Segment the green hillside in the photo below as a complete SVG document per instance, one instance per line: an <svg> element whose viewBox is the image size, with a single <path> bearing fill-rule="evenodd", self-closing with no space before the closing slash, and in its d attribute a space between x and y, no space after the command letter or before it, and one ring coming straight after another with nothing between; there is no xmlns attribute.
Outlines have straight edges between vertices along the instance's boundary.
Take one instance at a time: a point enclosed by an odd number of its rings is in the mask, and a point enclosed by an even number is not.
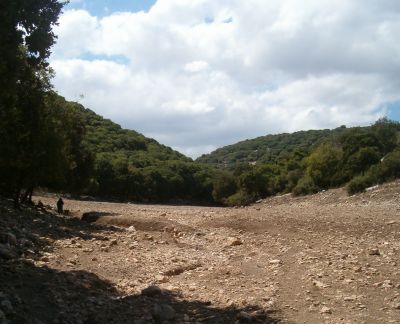
<svg viewBox="0 0 400 324"><path fill-rule="evenodd" d="M218 149L210 154L201 156L197 161L227 171L226 175L216 182L214 190L214 197L223 203L229 205L247 204L261 198L280 193L292 193L299 195L314 193L320 190L346 185L349 194L361 191L372 185L395 179L400 177L400 124L396 122L383 118L371 126L347 128L343 126L332 130L316 130L302 131L289 134L270 135L244 141Z"/></svg>
<svg viewBox="0 0 400 324"><path fill-rule="evenodd" d="M122 129L120 125L102 117L90 110L77 103L65 101L62 97L58 96L56 100L59 107L67 112L74 115L83 128L81 147L92 159L90 178L86 185L79 184L74 191L83 194L88 194L106 198L150 202L179 201L213 203L212 192L213 188L212 179L216 173L213 169L198 163L178 152L164 145L133 130Z"/></svg>
<svg viewBox="0 0 400 324"><path fill-rule="evenodd" d="M332 130L327 129L321 130L316 130L300 131L292 133L286 133L274 135L268 135L242 141L235 144L229 145L218 149L209 154L202 155L196 161L217 167L231 169L238 163L265 163L278 162L279 160L286 159L295 154L307 155L312 149L323 143L336 141L340 135L347 131L347 127L343 126Z"/></svg>

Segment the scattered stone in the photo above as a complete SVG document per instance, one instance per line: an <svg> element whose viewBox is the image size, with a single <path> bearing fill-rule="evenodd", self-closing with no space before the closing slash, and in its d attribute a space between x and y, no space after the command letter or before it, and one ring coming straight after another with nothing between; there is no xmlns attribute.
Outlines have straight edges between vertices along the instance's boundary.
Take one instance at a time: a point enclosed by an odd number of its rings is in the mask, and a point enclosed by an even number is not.
<svg viewBox="0 0 400 324"><path fill-rule="evenodd" d="M320 281L315 280L311 283L313 283L313 285L321 289L323 289L329 287L329 285L325 284L324 283Z"/></svg>
<svg viewBox="0 0 400 324"><path fill-rule="evenodd" d="M229 247L242 245L243 243L241 239L236 237L229 237L226 242L225 246Z"/></svg>
<svg viewBox="0 0 400 324"><path fill-rule="evenodd" d="M375 248L373 248L369 250L368 253L369 255L373 255L378 256L380 255L380 253L379 249Z"/></svg>
<svg viewBox="0 0 400 324"><path fill-rule="evenodd" d="M146 233L144 238L147 240L152 241L154 241L154 237L151 235Z"/></svg>
<svg viewBox="0 0 400 324"><path fill-rule="evenodd" d="M393 305L393 308L396 309L400 310L400 303L397 303Z"/></svg>
<svg viewBox="0 0 400 324"><path fill-rule="evenodd" d="M162 294L162 290L157 286L149 286L141 291L142 294L146 296L151 297Z"/></svg>
<svg viewBox="0 0 400 324"><path fill-rule="evenodd" d="M344 297L344 299L342 300L347 301L353 301L357 299L357 297L353 295L354 296L348 296Z"/></svg>
<svg viewBox="0 0 400 324"><path fill-rule="evenodd" d="M329 307L323 306L320 311L321 314L331 314L332 312L332 311Z"/></svg>
<svg viewBox="0 0 400 324"><path fill-rule="evenodd" d="M282 263L282 261L278 259L272 259L274 260L270 260L269 263L273 265L280 264Z"/></svg>
<svg viewBox="0 0 400 324"><path fill-rule="evenodd" d="M153 308L153 312L152 313L155 319L156 319L162 322L163 321L168 321L173 319L176 318L177 315L175 310L174 309L174 308L167 304L155 304Z"/></svg>
<svg viewBox="0 0 400 324"><path fill-rule="evenodd" d="M169 278L167 276L161 275L156 275L156 280L161 283L165 283L169 281Z"/></svg>
<svg viewBox="0 0 400 324"><path fill-rule="evenodd" d="M127 229L128 232L136 232L136 228L132 225L133 226L129 226Z"/></svg>
<svg viewBox="0 0 400 324"><path fill-rule="evenodd" d="M34 244L29 240L25 238L21 238L19 241L20 246L24 248L30 248L34 246Z"/></svg>
<svg viewBox="0 0 400 324"><path fill-rule="evenodd" d="M1 301L0 306L2 310L3 310L5 314L12 314L14 313L14 309L11 303L8 299L5 299Z"/></svg>
<svg viewBox="0 0 400 324"><path fill-rule="evenodd" d="M240 322L252 322L253 320L253 316L248 313L244 311L242 311L237 314L237 318L239 321Z"/></svg>
<svg viewBox="0 0 400 324"><path fill-rule="evenodd" d="M8 233L6 234L7 238L7 243L11 246L16 246L17 244L17 240L15 235L11 233Z"/></svg>
<svg viewBox="0 0 400 324"><path fill-rule="evenodd" d="M172 269L168 270L164 272L164 275L169 276L175 276L179 275L184 272L187 271L193 270L201 266L200 264L196 263L192 264L184 265L181 265Z"/></svg>
<svg viewBox="0 0 400 324"><path fill-rule="evenodd" d="M110 246L117 245L118 243L117 239L114 239L110 240Z"/></svg>
<svg viewBox="0 0 400 324"><path fill-rule="evenodd" d="M0 258L5 259L11 259L16 258L17 255L16 254L11 248L6 245L2 244L0 244Z"/></svg>
<svg viewBox="0 0 400 324"><path fill-rule="evenodd" d="M384 280L382 283L381 287L386 288L391 288L393 287L393 283L389 280Z"/></svg>

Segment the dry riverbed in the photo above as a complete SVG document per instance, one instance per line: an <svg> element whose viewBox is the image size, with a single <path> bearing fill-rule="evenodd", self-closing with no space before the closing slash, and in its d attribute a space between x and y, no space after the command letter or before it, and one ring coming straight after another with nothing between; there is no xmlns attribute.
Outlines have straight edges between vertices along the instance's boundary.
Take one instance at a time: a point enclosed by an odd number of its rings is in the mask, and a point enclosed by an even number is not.
<svg viewBox="0 0 400 324"><path fill-rule="evenodd" d="M52 210L40 210L34 215L28 211L17 214L3 201L2 213L10 217L3 217L2 232L14 235L16 242L2 245L3 250L9 248L13 256L0 258L0 315L9 323L24 323L23 318L31 316L27 323L289 323L400 323L400 181L385 185L374 188L360 195L348 197L342 189L331 190L307 197L293 198L288 195L266 199L246 208L223 208L127 204L65 200L64 208L70 211L69 216L56 216ZM55 197L34 197L45 205L55 206ZM80 220L83 214L91 223Z"/></svg>

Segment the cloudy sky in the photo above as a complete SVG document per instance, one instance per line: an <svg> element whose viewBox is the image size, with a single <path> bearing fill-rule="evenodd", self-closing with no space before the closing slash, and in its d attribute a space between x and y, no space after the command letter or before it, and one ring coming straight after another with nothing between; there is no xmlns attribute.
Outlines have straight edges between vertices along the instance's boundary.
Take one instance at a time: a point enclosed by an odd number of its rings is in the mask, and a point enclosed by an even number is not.
<svg viewBox="0 0 400 324"><path fill-rule="evenodd" d="M384 115L400 121L400 0L138 0L73 0L65 9L57 27L58 43L53 49L51 64L56 73L54 84L59 93L128 128L136 130L193 157L209 152L218 147L262 135L308 129L333 128L342 125L368 125Z"/></svg>

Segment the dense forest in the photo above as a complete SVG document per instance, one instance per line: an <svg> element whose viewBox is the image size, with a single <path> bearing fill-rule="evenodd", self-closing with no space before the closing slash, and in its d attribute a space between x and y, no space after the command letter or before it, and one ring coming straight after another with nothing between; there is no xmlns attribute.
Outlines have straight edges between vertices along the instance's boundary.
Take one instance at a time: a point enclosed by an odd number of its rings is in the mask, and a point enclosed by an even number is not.
<svg viewBox="0 0 400 324"><path fill-rule="evenodd" d="M379 120L370 127L347 128L343 126L334 130L304 131L291 134L270 135L246 141L220 149L195 161L132 130L126 130L76 103L67 101L56 93L51 84L52 72L48 62L51 47L57 40L51 28L56 24L63 5L55 0L21 0L0 2L0 135L0 195L13 198L16 207L22 202L29 202L36 187L76 195L90 195L102 198L146 202L172 202L232 205L243 205L274 194L292 192L298 195L311 193L330 188L346 185L350 194L360 191L371 185L400 177L400 124L386 119Z"/></svg>
<svg viewBox="0 0 400 324"><path fill-rule="evenodd" d="M57 105L61 110L74 115L75 125L77 119L82 128L81 149L81 156L86 156L90 167L82 168L85 172L78 171L80 164L75 165L77 177L69 177L67 181L60 184L59 190L68 188L71 193L95 195L101 198L147 202L185 202L208 203L213 202L212 193L215 175L222 172L202 164L196 163L189 158L165 146L134 131L123 129L118 125L109 120L105 119L79 104L66 101L61 96L56 96ZM86 183L71 183L71 180L76 178L80 179L87 178Z"/></svg>
<svg viewBox="0 0 400 324"><path fill-rule="evenodd" d="M315 130L301 131L293 133L286 133L274 135L268 135L246 140L220 148L209 154L205 154L197 159L198 162L207 164L222 169L233 169L237 163L247 163L251 164L260 163L269 163L276 162L283 159L288 158L295 153L305 155L309 154L312 149L320 144L329 141L333 138L337 138L346 131L346 127L342 126L333 130L326 129L324 130Z"/></svg>
<svg viewBox="0 0 400 324"><path fill-rule="evenodd" d="M204 155L196 161L211 165L227 171L230 175L225 181L227 187L231 188L232 195L226 198L226 193L218 196L223 203L229 205L246 204L261 198L279 193L287 193L291 192L298 196L313 193L330 188L346 185L349 194L353 194L375 184L391 180L400 177L400 123L383 118L371 126L348 128L342 126L333 130L316 130L304 131L288 134L270 135L237 143L217 150L208 155Z"/></svg>

